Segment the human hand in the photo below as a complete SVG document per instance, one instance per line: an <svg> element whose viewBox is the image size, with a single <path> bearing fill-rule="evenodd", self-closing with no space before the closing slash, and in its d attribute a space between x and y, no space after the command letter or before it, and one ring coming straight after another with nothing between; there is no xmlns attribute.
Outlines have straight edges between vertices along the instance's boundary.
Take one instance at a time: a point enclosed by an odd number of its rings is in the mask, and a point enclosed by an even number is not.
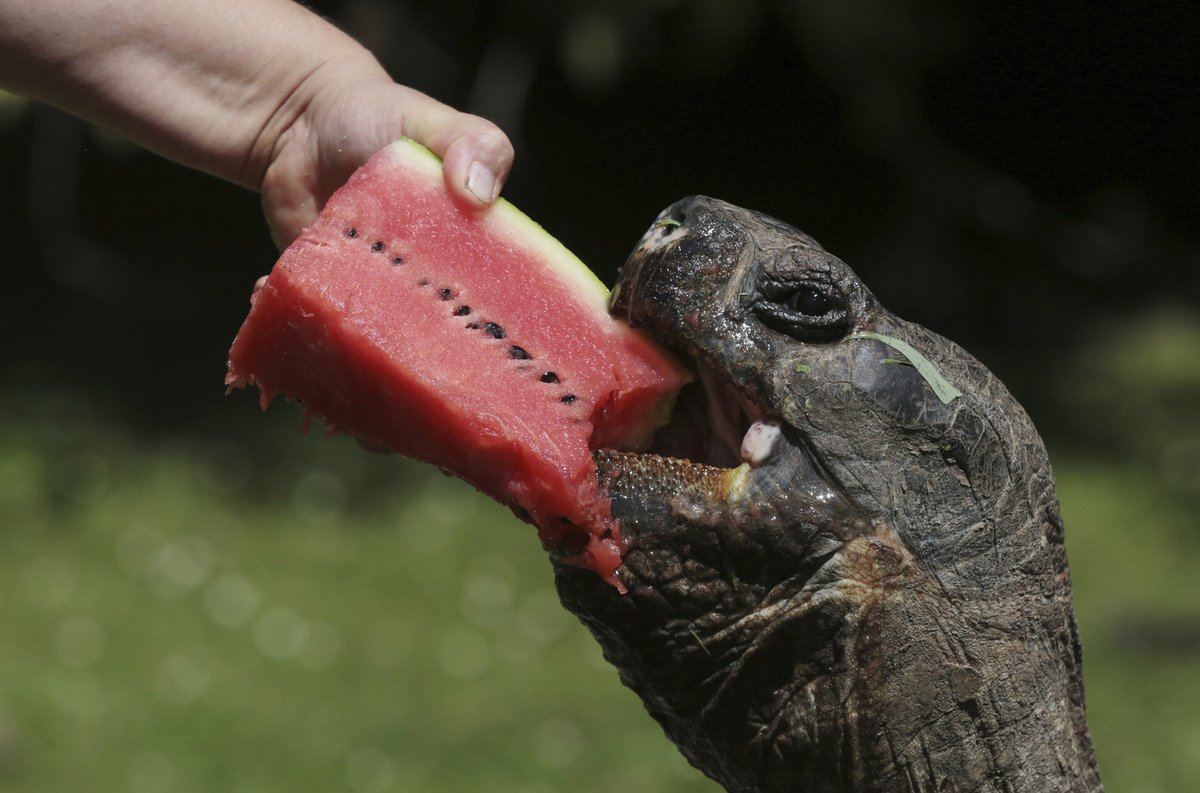
<svg viewBox="0 0 1200 793"><path fill-rule="evenodd" d="M163 156L261 192L265 215L275 242L283 248L314 218L329 196L376 151L403 135L418 140L443 158L448 188L468 207L481 210L494 200L511 167L513 150L505 134L489 121L452 109L415 90L396 84L368 51L336 27L292 0L208 0L200 14L189 0L111 0L105 3L82 3L71 0L4 0L0 5L0 86L59 106L116 131Z"/></svg>
<svg viewBox="0 0 1200 793"><path fill-rule="evenodd" d="M509 139L498 127L483 118L460 112L413 89L395 83L373 59L356 63L326 62L301 85L287 104L299 108L289 113L286 105L276 116L278 122L265 128L247 165L262 161L261 193L264 213L275 243L283 249L314 219L330 195L372 154L403 135L424 144L443 158L446 187L468 208L483 210L495 200L511 167L514 153Z"/></svg>

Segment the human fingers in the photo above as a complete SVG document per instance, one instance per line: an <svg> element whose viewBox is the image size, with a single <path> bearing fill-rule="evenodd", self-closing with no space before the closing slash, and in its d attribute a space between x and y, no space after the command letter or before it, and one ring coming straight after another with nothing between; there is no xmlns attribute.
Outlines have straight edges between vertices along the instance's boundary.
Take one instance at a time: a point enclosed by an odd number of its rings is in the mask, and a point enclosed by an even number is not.
<svg viewBox="0 0 1200 793"><path fill-rule="evenodd" d="M264 208L276 244L283 248L312 220L328 198L370 156L402 135L424 144L443 159L444 180L451 194L471 209L483 209L495 201L512 165L513 149L508 137L493 122L456 110L413 89L392 82L390 78L354 79L339 76L317 93L305 112L282 136L261 184ZM355 86L355 91L346 91L347 83Z"/></svg>
<svg viewBox="0 0 1200 793"><path fill-rule="evenodd" d="M472 208L484 208L495 201L510 171L514 155L512 144L502 130L491 122L478 116L458 111L423 95L423 101L414 102L404 117L403 133L427 146L442 158L445 182L452 194Z"/></svg>

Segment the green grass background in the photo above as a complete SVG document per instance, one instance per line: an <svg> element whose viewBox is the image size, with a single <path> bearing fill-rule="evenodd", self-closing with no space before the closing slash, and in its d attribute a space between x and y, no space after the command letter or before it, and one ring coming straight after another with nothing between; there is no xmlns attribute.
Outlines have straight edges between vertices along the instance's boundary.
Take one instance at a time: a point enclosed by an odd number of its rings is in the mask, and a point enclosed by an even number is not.
<svg viewBox="0 0 1200 793"><path fill-rule="evenodd" d="M0 791L260 792L511 791L518 793L717 790L683 761L602 659L589 634L556 604L548 565L531 529L457 481L398 459L367 454L347 439L299 433L297 410L280 405L259 417L248 394L230 398L247 422L177 437L140 436L95 400L70 391L9 391L0 401ZM1150 793L1193 790L1200 775L1200 607L1194 590L1200 555L1195 515L1200 499L1200 439L1194 423L1200 384L1200 325L1192 315L1172 315L1095 335L1095 344L1058 366L1054 385L1074 427L1092 428L1105 444L1091 444L1086 432L1050 452L1056 461L1084 647L1089 713L1103 773L1110 790Z"/></svg>

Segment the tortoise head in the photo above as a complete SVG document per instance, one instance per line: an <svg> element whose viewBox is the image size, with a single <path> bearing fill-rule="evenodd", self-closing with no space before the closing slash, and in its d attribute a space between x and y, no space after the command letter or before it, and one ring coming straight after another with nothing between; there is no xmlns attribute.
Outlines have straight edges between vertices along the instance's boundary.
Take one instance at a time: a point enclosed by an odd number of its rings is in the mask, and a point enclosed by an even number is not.
<svg viewBox="0 0 1200 793"><path fill-rule="evenodd" d="M773 218L706 197L691 197L660 213L624 264L612 308L692 362L698 375L648 454L597 452L600 482L630 545L618 574L628 591L624 595L566 564L555 568L560 597L593 631L610 659L690 760L732 791L945 789L1051 789L1050 779L1074 779L1085 790L1099 785L1083 711L1080 663L1059 511L1046 450L1024 411L990 371L955 344L886 310L849 267L807 235Z"/></svg>

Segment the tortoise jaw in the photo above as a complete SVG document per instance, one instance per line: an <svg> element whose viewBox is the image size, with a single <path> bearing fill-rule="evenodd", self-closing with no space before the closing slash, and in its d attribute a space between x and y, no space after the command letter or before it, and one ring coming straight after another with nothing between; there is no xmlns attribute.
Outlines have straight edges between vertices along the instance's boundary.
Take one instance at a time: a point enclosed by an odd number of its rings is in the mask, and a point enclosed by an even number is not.
<svg viewBox="0 0 1200 793"><path fill-rule="evenodd" d="M805 520L814 519L813 510L821 513L832 500L841 500L806 435L774 414L763 410L722 374L701 368L693 382L684 387L669 421L656 434L650 447L643 452L602 449L593 453L601 493L612 500L612 512L630 549L643 537L692 526L711 527L721 524L721 532L749 529L757 519L770 515L777 522L791 519L790 511L800 510Z"/></svg>

